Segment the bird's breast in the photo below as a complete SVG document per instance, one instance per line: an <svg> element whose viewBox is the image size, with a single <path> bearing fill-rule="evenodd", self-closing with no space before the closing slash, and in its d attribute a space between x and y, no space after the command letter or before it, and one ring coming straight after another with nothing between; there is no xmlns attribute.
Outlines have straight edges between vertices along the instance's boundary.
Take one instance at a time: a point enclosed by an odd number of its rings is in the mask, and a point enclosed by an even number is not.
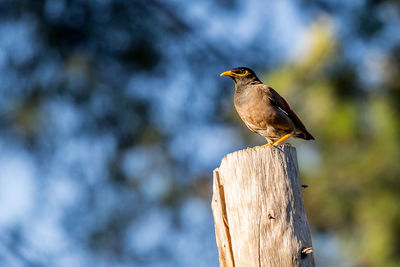
<svg viewBox="0 0 400 267"><path fill-rule="evenodd" d="M264 136L278 137L282 134L280 130L291 132L294 128L293 124L286 114L282 112L272 105L267 94L260 94L259 91L249 89L251 90L241 93L235 93L234 102L235 107L239 115L249 129Z"/></svg>
<svg viewBox="0 0 400 267"><path fill-rule="evenodd" d="M239 93L235 92L234 99L234 104L237 111L242 120L247 124L253 125L259 128L266 128L271 118L270 118L269 114L272 114L269 109L273 108L268 105L269 102L268 99L264 99L263 96L258 95L254 90L249 90Z"/></svg>

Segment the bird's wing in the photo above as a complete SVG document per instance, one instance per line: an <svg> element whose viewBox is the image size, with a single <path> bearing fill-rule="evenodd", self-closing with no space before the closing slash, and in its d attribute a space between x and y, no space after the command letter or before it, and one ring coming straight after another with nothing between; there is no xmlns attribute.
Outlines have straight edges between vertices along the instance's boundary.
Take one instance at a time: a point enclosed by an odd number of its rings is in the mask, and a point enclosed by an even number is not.
<svg viewBox="0 0 400 267"><path fill-rule="evenodd" d="M276 107L289 117L295 125L300 131L304 133L306 139L314 139L312 135L308 132L305 126L299 118L290 107L286 100L283 97L279 95L279 93L272 88L268 86L263 84L260 88L260 89L265 91L267 94L271 104Z"/></svg>

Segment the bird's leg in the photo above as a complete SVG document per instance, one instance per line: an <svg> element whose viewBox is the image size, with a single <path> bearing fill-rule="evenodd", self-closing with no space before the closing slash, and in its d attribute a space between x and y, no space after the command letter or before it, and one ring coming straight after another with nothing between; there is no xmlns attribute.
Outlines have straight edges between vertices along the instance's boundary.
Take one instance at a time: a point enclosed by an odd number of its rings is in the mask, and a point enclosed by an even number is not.
<svg viewBox="0 0 400 267"><path fill-rule="evenodd" d="M273 145L274 142L275 141L267 138L266 139L268 143L261 146L259 147L265 147L266 146Z"/></svg>
<svg viewBox="0 0 400 267"><path fill-rule="evenodd" d="M290 133L288 134L287 134L282 137L277 141L274 143L272 144L276 146L279 145L292 136L294 135Z"/></svg>
<svg viewBox="0 0 400 267"><path fill-rule="evenodd" d="M261 147L270 146L268 145L273 145L273 142L269 143L259 146Z"/></svg>

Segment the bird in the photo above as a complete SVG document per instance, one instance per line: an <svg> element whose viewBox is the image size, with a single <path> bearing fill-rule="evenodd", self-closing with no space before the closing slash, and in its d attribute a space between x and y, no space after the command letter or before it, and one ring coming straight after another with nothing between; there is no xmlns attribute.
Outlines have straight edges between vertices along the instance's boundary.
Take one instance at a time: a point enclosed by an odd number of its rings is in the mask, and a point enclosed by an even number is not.
<svg viewBox="0 0 400 267"><path fill-rule="evenodd" d="M307 140L314 140L314 138L308 131L305 126L286 101L281 95L271 87L263 83L257 76L254 71L246 67L237 67L219 74L225 76L232 78L235 86L234 101L235 108L240 117L250 130L262 136L268 141L264 146L272 145L277 146L281 144L291 137L301 138Z"/></svg>

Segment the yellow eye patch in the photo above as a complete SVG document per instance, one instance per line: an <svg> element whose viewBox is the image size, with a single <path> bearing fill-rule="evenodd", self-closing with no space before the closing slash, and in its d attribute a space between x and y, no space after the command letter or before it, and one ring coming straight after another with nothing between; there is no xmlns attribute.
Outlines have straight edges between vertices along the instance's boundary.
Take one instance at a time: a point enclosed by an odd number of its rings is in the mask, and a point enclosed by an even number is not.
<svg viewBox="0 0 400 267"><path fill-rule="evenodd" d="M250 73L249 72L248 70L244 70L246 71L242 74L235 73L235 76L246 76Z"/></svg>

